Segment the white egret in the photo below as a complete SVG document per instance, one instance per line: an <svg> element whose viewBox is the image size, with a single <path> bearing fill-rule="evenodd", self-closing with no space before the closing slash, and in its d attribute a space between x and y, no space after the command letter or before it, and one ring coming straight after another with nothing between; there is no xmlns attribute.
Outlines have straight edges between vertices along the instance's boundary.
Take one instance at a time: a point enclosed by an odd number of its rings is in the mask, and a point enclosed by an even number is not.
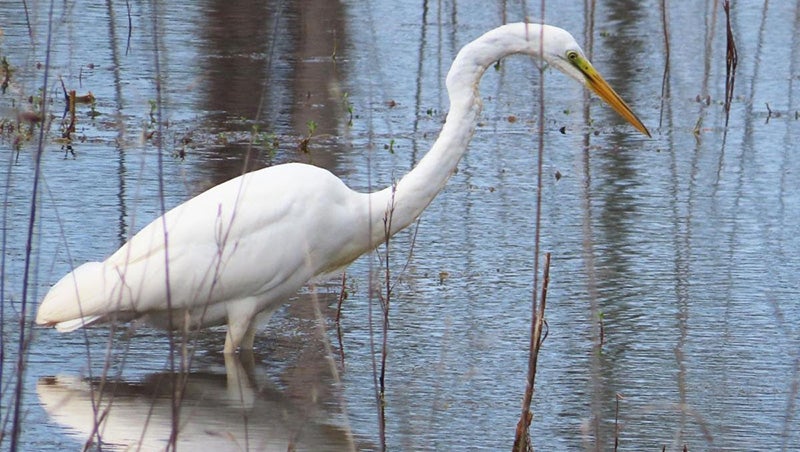
<svg viewBox="0 0 800 452"><path fill-rule="evenodd" d="M341 180L323 168L297 163L283 164L248 173L214 187L171 210L145 227L105 261L84 263L54 285L42 301L35 322L67 331L102 322L142 319L160 328L191 329L228 324L224 353L252 349L256 319L267 316L313 278L339 270L384 241L416 220L447 182L467 148L480 113L479 82L487 67L510 54L526 54L543 60L595 92L635 128L649 137L646 127L589 62L572 36L562 29L547 25L515 23L496 28L463 47L456 57L446 78L450 109L438 139L420 162L394 185L373 193L359 193L347 187Z"/></svg>

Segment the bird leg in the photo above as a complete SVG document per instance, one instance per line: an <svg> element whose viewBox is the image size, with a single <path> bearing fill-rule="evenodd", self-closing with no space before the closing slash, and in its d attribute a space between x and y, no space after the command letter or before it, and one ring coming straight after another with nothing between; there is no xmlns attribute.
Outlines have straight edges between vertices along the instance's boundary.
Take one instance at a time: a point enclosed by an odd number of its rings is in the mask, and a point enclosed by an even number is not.
<svg viewBox="0 0 800 452"><path fill-rule="evenodd" d="M234 305L229 307L228 312L228 331L224 351L225 354L234 353L238 350L247 350L252 352L257 325L262 324L268 320L275 311L279 305L269 306L264 309L260 312L254 312L253 303L246 303L243 305Z"/></svg>
<svg viewBox="0 0 800 452"><path fill-rule="evenodd" d="M237 349L248 350L252 350L254 341L255 331L255 323L250 319L244 322L240 321L231 321L229 318L228 328L224 350L225 355L235 353Z"/></svg>
<svg viewBox="0 0 800 452"><path fill-rule="evenodd" d="M253 381L249 376L253 374L248 373L244 364L240 360L239 356L232 354L225 354L226 377L227 381L226 389L231 402L238 403L244 408L251 409L256 398L256 390Z"/></svg>
<svg viewBox="0 0 800 452"><path fill-rule="evenodd" d="M256 321L251 321L249 326L246 331L241 341L239 346L240 350L245 350L252 351L254 347L254 342L256 326L255 328Z"/></svg>

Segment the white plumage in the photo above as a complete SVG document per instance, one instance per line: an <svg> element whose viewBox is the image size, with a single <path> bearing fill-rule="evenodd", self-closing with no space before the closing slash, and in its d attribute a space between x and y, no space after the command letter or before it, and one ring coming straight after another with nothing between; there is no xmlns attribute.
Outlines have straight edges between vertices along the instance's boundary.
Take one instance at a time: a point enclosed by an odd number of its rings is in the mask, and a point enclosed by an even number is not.
<svg viewBox="0 0 800 452"><path fill-rule="evenodd" d="M142 318L161 328L191 329L228 324L225 352L252 348L256 316L270 313L312 278L338 270L380 244L386 236L385 219L391 215L391 235L411 224L440 192L463 155L474 130L481 106L477 85L487 66L510 54L521 53L537 56L594 91L640 131L649 135L643 124L590 64L569 32L551 26L519 23L506 25L491 31L461 49L446 77L451 109L437 141L419 164L394 186L369 194L355 192L327 170L304 164L285 164L249 173L219 185L183 203L148 225L104 262L88 262L57 282L41 302L35 321L67 331L95 323Z"/></svg>

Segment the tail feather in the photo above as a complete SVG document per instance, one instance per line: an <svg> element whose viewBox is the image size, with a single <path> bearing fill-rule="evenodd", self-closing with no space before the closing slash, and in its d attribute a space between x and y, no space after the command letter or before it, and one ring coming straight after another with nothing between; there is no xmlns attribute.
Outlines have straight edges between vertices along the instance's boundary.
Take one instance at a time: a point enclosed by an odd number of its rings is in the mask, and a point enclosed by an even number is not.
<svg viewBox="0 0 800 452"><path fill-rule="evenodd" d="M109 274L105 265L100 262L89 262L80 266L57 282L50 290L40 304L36 318L36 323L40 325L54 326L60 331L71 331L98 321L107 313L102 311L109 293L109 288L114 286L114 275Z"/></svg>
<svg viewBox="0 0 800 452"><path fill-rule="evenodd" d="M59 322L52 325L60 332L70 332L78 329L84 327L86 327L101 320L103 316L97 315L91 315L89 316L83 317L76 319Z"/></svg>

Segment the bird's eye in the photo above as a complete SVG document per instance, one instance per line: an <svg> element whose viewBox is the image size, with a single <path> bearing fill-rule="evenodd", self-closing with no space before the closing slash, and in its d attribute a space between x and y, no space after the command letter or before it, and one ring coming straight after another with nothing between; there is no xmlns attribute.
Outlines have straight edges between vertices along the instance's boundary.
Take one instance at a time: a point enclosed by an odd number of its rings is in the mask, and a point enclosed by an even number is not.
<svg viewBox="0 0 800 452"><path fill-rule="evenodd" d="M577 61L578 57L579 56L577 51L572 50L567 52L567 57L570 61L575 62Z"/></svg>

